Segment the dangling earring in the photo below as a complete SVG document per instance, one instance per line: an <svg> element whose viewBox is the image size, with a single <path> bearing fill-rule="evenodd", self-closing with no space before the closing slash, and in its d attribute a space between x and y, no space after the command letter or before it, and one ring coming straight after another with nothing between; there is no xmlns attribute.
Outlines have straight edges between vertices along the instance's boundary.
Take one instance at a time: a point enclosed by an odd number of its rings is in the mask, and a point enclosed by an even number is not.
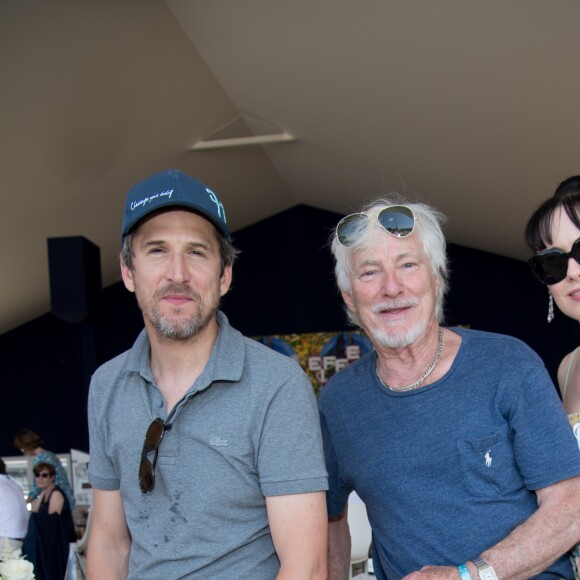
<svg viewBox="0 0 580 580"><path fill-rule="evenodd" d="M553 321L554 317L554 310L553 297L550 292L549 295L549 300L548 309L547 322L550 323Z"/></svg>

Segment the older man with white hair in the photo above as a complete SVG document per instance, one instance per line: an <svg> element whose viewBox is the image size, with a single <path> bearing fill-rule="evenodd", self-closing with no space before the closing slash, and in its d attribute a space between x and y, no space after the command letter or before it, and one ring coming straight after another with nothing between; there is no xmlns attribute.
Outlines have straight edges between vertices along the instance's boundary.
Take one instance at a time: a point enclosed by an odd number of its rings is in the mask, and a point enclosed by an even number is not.
<svg viewBox="0 0 580 580"><path fill-rule="evenodd" d="M574 578L566 552L580 539L580 455L556 392L540 358L523 343L509 336L443 326L443 304L448 275L442 213L426 205L397 199L382 199L340 221L333 235L332 249L336 262L336 277L350 320L363 329L376 349L331 378L318 399L329 480L327 503L329 519L329 578L348 578L350 539L346 513L348 496L354 489L365 503L373 532L372 554L376 579L415 578L469 579L522 578Z"/></svg>

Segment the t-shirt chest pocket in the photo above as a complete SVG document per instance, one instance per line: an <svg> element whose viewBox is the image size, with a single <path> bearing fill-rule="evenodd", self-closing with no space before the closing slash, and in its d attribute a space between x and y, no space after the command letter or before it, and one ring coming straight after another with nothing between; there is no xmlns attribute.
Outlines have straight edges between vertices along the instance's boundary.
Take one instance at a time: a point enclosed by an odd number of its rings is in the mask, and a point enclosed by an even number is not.
<svg viewBox="0 0 580 580"><path fill-rule="evenodd" d="M498 492L504 492L513 486L516 472L511 446L505 436L500 431L482 438L460 440L457 445L458 452L465 485L470 492L482 497L491 497L496 496Z"/></svg>

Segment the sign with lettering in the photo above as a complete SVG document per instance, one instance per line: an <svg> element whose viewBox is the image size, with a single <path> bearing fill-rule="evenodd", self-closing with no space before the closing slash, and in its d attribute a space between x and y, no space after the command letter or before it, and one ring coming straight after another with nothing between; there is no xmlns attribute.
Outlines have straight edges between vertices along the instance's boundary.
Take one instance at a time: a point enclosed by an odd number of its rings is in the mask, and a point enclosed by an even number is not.
<svg viewBox="0 0 580 580"><path fill-rule="evenodd" d="M361 331L346 331L344 332L328 332L262 336L254 338L258 341L283 354L295 359L302 367L310 378L316 395L334 373L339 371L373 349L371 342Z"/></svg>

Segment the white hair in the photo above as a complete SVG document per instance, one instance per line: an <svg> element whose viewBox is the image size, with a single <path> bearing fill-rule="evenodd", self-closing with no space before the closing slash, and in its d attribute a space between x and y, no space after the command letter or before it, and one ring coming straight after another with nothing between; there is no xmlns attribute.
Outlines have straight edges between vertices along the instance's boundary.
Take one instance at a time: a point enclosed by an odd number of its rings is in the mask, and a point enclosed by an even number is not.
<svg viewBox="0 0 580 580"><path fill-rule="evenodd" d="M448 288L448 266L446 252L446 243L442 229L445 218L443 214L434 208L423 203L416 202L408 203L400 196L394 195L390 197L381 197L363 206L360 213L373 213L378 214L381 210L394 205L402 205L408 207L413 213L416 218L415 230L413 235L417 235L429 262L433 274L439 278L439 288L437 297L435 314L438 322L442 323L444 319L444 297ZM350 293L351 289L350 277L352 273L351 260L353 253L360 250L368 250L372 247L377 231L382 228L377 219L361 220L360 235L352 245L344 246L338 240L334 229L331 238L331 251L335 259L335 274L338 287L341 292ZM345 307L349 321L355 325L360 327L360 322L355 314Z"/></svg>

